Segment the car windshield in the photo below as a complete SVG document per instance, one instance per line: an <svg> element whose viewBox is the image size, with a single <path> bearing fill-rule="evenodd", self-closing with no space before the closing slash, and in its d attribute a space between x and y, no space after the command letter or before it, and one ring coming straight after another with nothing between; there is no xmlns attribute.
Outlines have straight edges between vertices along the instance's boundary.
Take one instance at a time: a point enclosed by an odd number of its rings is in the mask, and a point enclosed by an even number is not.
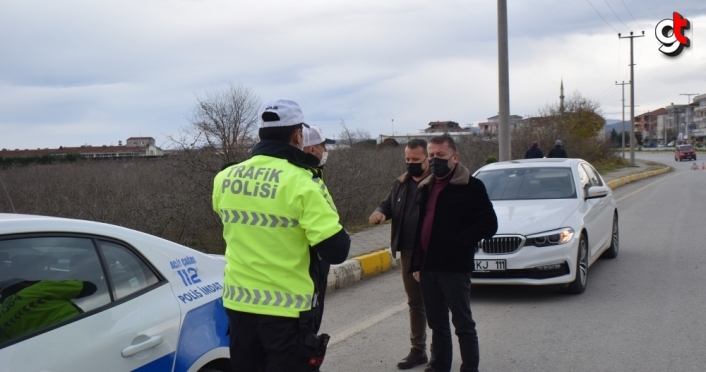
<svg viewBox="0 0 706 372"><path fill-rule="evenodd" d="M679 147L680 151L684 151L693 150L694 148L690 145L684 145L686 146L681 146Z"/></svg>
<svg viewBox="0 0 706 372"><path fill-rule="evenodd" d="M516 200L539 199L553 199L576 198L576 194L571 168L537 167L539 168L528 168L480 171L475 177L483 182L491 200Z"/></svg>

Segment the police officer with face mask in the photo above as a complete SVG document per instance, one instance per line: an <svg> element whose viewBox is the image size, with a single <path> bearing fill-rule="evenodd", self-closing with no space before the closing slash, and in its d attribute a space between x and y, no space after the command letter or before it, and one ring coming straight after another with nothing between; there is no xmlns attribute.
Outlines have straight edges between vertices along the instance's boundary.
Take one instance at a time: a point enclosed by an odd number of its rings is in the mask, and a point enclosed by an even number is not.
<svg viewBox="0 0 706 372"><path fill-rule="evenodd" d="M429 164L427 152L427 142L421 139L413 139L407 143L405 150L405 159L407 167L407 171L394 181L389 194L379 205L369 218L370 224L380 224L389 219L392 219L391 234L391 250L394 257L400 251L402 268L401 272L403 284L408 300L410 319L410 333L411 351L396 366L401 369L409 369L429 361L426 349L426 316L420 286L409 271L415 239L418 217L417 192L419 183L429 175Z"/></svg>
<svg viewBox="0 0 706 372"><path fill-rule="evenodd" d="M315 168L322 169L328 158L328 153L326 148L326 144L331 145L336 143L335 140L329 139L324 136L320 128L311 125L309 128L303 128L304 145L303 151L314 156L319 159L318 166Z"/></svg>
<svg viewBox="0 0 706 372"><path fill-rule="evenodd" d="M311 160L309 164L317 164L313 166L319 177L323 183L323 168L327 161L328 157L328 153L326 145L331 145L336 143L336 141L325 137L320 128L313 126L302 128L303 140L303 150ZM330 270L330 264L324 260L319 260L319 290L317 298L318 307L316 315L317 319L316 324L316 332L318 332L323 316L328 274ZM333 209L336 210L335 203L326 189L325 195L327 200Z"/></svg>

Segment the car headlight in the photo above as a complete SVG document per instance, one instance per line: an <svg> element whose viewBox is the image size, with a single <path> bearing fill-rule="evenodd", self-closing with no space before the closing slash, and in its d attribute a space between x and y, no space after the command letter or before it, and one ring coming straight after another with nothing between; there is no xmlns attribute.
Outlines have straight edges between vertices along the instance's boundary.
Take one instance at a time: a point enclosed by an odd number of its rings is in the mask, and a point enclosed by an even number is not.
<svg viewBox="0 0 706 372"><path fill-rule="evenodd" d="M533 246L540 247L564 244L570 242L574 234L574 230L571 228L563 228L557 230L546 232L536 234L528 236L526 241L525 246Z"/></svg>

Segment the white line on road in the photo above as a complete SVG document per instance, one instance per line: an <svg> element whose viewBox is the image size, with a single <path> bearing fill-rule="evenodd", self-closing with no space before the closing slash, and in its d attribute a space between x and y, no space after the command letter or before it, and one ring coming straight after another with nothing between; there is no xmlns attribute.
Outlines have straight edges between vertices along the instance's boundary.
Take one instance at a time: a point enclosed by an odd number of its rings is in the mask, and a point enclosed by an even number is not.
<svg viewBox="0 0 706 372"><path fill-rule="evenodd" d="M672 178L677 176L680 174L674 174L674 175L660 179L660 180L653 182L644 187L637 190L631 193L626 195L619 199L616 199L616 202L619 202L643 190L656 184Z"/></svg>
<svg viewBox="0 0 706 372"><path fill-rule="evenodd" d="M332 336L328 344L329 347L369 328L377 324L399 312L400 312L408 308L407 302L403 302L376 315L346 329L337 334Z"/></svg>

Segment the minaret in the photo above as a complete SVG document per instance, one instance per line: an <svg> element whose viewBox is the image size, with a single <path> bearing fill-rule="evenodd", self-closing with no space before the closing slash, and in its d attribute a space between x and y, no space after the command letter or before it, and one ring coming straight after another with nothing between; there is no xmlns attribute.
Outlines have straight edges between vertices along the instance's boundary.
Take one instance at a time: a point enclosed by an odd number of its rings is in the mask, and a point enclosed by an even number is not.
<svg viewBox="0 0 706 372"><path fill-rule="evenodd" d="M563 113L564 111L564 91L563 82L563 78L561 79L560 94L560 108L559 106L560 113Z"/></svg>

